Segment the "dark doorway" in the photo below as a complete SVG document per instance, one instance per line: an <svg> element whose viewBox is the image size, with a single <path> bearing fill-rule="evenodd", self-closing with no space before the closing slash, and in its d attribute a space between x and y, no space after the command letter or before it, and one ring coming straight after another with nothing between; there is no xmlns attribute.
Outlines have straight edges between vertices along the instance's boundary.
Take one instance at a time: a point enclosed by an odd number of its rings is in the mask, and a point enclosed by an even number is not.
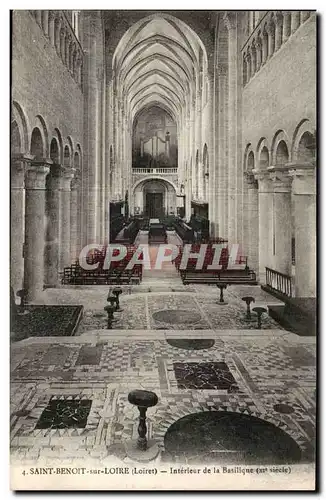
<svg viewBox="0 0 326 500"><path fill-rule="evenodd" d="M146 193L146 216L150 217L151 218L159 218L164 216L163 207L163 193Z"/></svg>

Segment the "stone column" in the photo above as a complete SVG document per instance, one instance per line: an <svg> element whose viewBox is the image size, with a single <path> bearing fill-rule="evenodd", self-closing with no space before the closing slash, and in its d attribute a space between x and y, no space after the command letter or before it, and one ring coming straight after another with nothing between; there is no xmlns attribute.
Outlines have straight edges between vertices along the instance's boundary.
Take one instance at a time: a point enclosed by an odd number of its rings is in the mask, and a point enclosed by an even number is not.
<svg viewBox="0 0 326 500"><path fill-rule="evenodd" d="M42 11L40 10L35 10L35 15L37 23L42 27Z"/></svg>
<svg viewBox="0 0 326 500"><path fill-rule="evenodd" d="M282 38L284 44L288 39L291 34L291 12L283 12L283 31Z"/></svg>
<svg viewBox="0 0 326 500"><path fill-rule="evenodd" d="M291 14L291 33L293 33L299 28L300 24L300 11L292 11Z"/></svg>
<svg viewBox="0 0 326 500"><path fill-rule="evenodd" d="M74 169L64 169L61 179L60 202L60 260L59 258L60 266L60 271L63 271L64 267L71 265L70 248L70 206L71 186L71 182L74 176Z"/></svg>
<svg viewBox="0 0 326 500"><path fill-rule="evenodd" d="M251 74L253 77L257 70L257 55L255 42L253 41L251 48Z"/></svg>
<svg viewBox="0 0 326 500"><path fill-rule="evenodd" d="M42 10L42 25L43 31L46 37L47 35L48 37L48 27L49 11L47 10Z"/></svg>
<svg viewBox="0 0 326 500"><path fill-rule="evenodd" d="M61 18L57 18L56 16L54 23L55 43L55 47L58 55L60 58L61 52L61 28L62 22Z"/></svg>
<svg viewBox="0 0 326 500"><path fill-rule="evenodd" d="M49 175L47 195L47 227L46 234L45 257L45 283L47 286L54 287L58 285L59 257L59 230L60 208L60 193L62 169L61 165L54 165L51 166L51 170Z"/></svg>
<svg viewBox="0 0 326 500"><path fill-rule="evenodd" d="M260 36L258 36L256 40L256 54L257 52L256 67L256 68L258 72L260 68L262 63L262 42Z"/></svg>
<svg viewBox="0 0 326 500"><path fill-rule="evenodd" d="M99 243L97 237L97 227L100 213L98 213L99 185L99 165L98 144L100 140L99 111L100 104L99 97L99 84L97 76L99 64L99 50L97 46L100 29L98 16L99 11L84 11L85 31L84 44L86 60L85 61L86 65L84 93L85 118L84 137L84 151L83 156L84 160L85 184L87 181L87 186L85 190L85 208L86 210L85 219L87 230L86 244ZM118 190L118 185L113 186Z"/></svg>
<svg viewBox="0 0 326 500"><path fill-rule="evenodd" d="M274 195L274 206L273 229L274 238L273 245L273 269L277 271L291 276L292 272L292 217L291 194L291 178L288 177L286 168L282 166L273 166L267 169L270 173L270 177L273 182Z"/></svg>
<svg viewBox="0 0 326 500"><path fill-rule="evenodd" d="M268 58L270 58L273 56L275 48L275 26L273 20L270 20L267 26L268 38Z"/></svg>
<svg viewBox="0 0 326 500"><path fill-rule="evenodd" d="M48 18L48 33L50 41L53 46L55 46L55 22L54 13L51 11L49 11Z"/></svg>
<svg viewBox="0 0 326 500"><path fill-rule="evenodd" d="M65 44L66 32L64 28L61 23L61 25L60 38L60 55L64 64L65 64Z"/></svg>
<svg viewBox="0 0 326 500"><path fill-rule="evenodd" d="M237 53L237 41L236 14L233 12L228 12L224 18L228 31L228 44L229 48L228 53L228 196L227 200L228 206L228 238L229 244L238 243L237 238L237 202L238 204L237 193L238 186L237 171L238 152L237 143L237 129L238 125L237 120Z"/></svg>
<svg viewBox="0 0 326 500"><path fill-rule="evenodd" d="M294 197L295 217L295 297L316 297L316 180L315 165L309 163L301 164L289 163L287 166L289 170L289 174L292 178L292 192Z"/></svg>
<svg viewBox="0 0 326 500"><path fill-rule="evenodd" d="M218 171L218 188L217 211L217 216L219 227L218 236L227 239L227 214L228 210L227 203L227 191L228 187L227 178L228 174L227 171L227 144L226 125L227 121L226 112L227 107L226 103L227 97L227 67L220 65L218 69L219 101L218 106L219 110L218 133L218 141L219 145L218 152L218 162L219 166Z"/></svg>
<svg viewBox="0 0 326 500"><path fill-rule="evenodd" d="M255 177L258 181L258 208L259 230L259 276L261 281L265 283L266 267L272 267L273 230L273 191L272 182L267 171L254 170L253 172Z"/></svg>
<svg viewBox="0 0 326 500"><path fill-rule="evenodd" d="M279 11L275 13L275 51L279 50L282 44L283 23L283 14Z"/></svg>
<svg viewBox="0 0 326 500"><path fill-rule="evenodd" d="M259 258L258 245L259 235L258 212L258 184L251 172L246 173L247 191L247 228L248 240L247 244L248 252L248 264L250 268L258 272L259 268Z"/></svg>
<svg viewBox="0 0 326 500"><path fill-rule="evenodd" d="M262 37L262 65L265 64L268 56L268 36L266 32L264 31L263 30Z"/></svg>
<svg viewBox="0 0 326 500"><path fill-rule="evenodd" d="M24 226L25 204L25 188L24 184L25 168L26 161L28 157L22 155L11 159L11 218L11 234L10 257L11 257L10 266L11 285L13 288L15 293L19 290L23 288L24 268L23 250L24 242Z"/></svg>
<svg viewBox="0 0 326 500"><path fill-rule="evenodd" d="M250 53L247 53L245 57L246 57L247 76L247 82L249 82L251 78L252 74L252 70L251 57Z"/></svg>
<svg viewBox="0 0 326 500"><path fill-rule="evenodd" d="M45 225L44 221L45 217L45 187L46 177L49 172L48 163L44 162L34 162L28 167L25 178L25 188L26 192L25 209L25 221L24 270L24 287L27 292L27 300L31 302L35 301L43 291L44 281L44 233Z"/></svg>
<svg viewBox="0 0 326 500"><path fill-rule="evenodd" d="M70 261L73 262L78 259L79 254L80 250L78 243L79 239L78 230L78 217L80 217L80 211L81 207L79 205L79 196L80 178L76 175L72 180L71 184L70 207Z"/></svg>

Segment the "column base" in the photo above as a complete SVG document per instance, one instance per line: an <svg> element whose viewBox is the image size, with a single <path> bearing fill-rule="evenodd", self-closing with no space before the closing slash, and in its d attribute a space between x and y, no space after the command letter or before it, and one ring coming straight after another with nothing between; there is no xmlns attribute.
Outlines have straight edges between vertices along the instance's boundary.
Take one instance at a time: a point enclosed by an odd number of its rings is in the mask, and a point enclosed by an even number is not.
<svg viewBox="0 0 326 500"><path fill-rule="evenodd" d="M154 460L158 456L160 451L157 443L153 440L149 440L147 450L143 451L137 448L137 440L132 440L124 443L127 456L131 459L140 462L148 462Z"/></svg>

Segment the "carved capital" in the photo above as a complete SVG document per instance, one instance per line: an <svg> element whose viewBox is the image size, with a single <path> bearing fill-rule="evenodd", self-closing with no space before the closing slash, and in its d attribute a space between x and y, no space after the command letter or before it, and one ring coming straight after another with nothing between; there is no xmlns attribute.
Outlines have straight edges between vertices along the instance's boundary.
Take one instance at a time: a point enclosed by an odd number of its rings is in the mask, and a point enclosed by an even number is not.
<svg viewBox="0 0 326 500"><path fill-rule="evenodd" d="M262 47L262 45L261 32L258 32L257 36L255 40L255 44L257 49L260 50Z"/></svg>
<svg viewBox="0 0 326 500"><path fill-rule="evenodd" d="M312 163L307 162L305 163L289 163L285 166L288 168L289 175L293 180L293 193L297 195L316 195L316 165Z"/></svg>
<svg viewBox="0 0 326 500"><path fill-rule="evenodd" d="M283 22L283 13L280 11L276 11L274 14L275 23L280 24Z"/></svg>
<svg viewBox="0 0 326 500"><path fill-rule="evenodd" d="M224 15L223 17L223 21L228 31L234 30L236 27L236 21L237 17L235 12L231 11L227 11Z"/></svg>
<svg viewBox="0 0 326 500"><path fill-rule="evenodd" d="M245 171L244 174L244 176L249 188L253 188L257 189L258 187L258 182L255 177L255 176L252 171Z"/></svg>
<svg viewBox="0 0 326 500"><path fill-rule="evenodd" d="M288 174L288 168L284 166L272 166L267 169L270 175L270 179L274 182L273 183L274 192L290 192L292 179Z"/></svg>
<svg viewBox="0 0 326 500"><path fill-rule="evenodd" d="M252 169L252 175L253 173L254 177L258 182L259 192L262 193L269 193L273 192L272 181L271 181L269 173L267 169L265 170L258 170L254 169L253 171Z"/></svg>
<svg viewBox="0 0 326 500"><path fill-rule="evenodd" d="M43 162L37 162L33 161L33 163L28 166L26 170L25 181L25 188L28 190L45 190L46 177L50 171L50 167L49 167L48 163Z"/></svg>
<svg viewBox="0 0 326 500"><path fill-rule="evenodd" d="M265 26L265 28L268 34L270 35L274 33L275 29L275 23L273 17L271 16Z"/></svg>
<svg viewBox="0 0 326 500"><path fill-rule="evenodd" d="M75 173L76 170L72 168L63 168L62 170L61 183L61 191L70 191L71 189L71 184L74 177Z"/></svg>

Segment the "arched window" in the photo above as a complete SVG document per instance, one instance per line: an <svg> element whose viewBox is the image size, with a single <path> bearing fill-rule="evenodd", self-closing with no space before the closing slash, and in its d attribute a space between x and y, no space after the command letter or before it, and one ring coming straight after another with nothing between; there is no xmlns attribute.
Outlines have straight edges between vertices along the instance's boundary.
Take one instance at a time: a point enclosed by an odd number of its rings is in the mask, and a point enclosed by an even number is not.
<svg viewBox="0 0 326 500"><path fill-rule="evenodd" d="M254 155L253 151L250 151L248 155L247 164L247 169L248 171L252 171L255 168Z"/></svg>
<svg viewBox="0 0 326 500"><path fill-rule="evenodd" d="M71 166L70 163L70 151L68 146L65 146L64 151L64 165L65 167L69 167Z"/></svg>
<svg viewBox="0 0 326 500"><path fill-rule="evenodd" d="M38 158L43 158L44 154L44 148L42 136L40 131L39 128L35 127L32 132L31 141L31 154L37 157Z"/></svg>
<svg viewBox="0 0 326 500"><path fill-rule="evenodd" d="M281 140L278 144L276 151L276 164L279 165L283 165L289 161L289 155L287 146L284 140Z"/></svg>
<svg viewBox="0 0 326 500"><path fill-rule="evenodd" d="M56 164L60 164L60 160L59 151L57 139L53 138L50 145L50 156L51 160Z"/></svg>
<svg viewBox="0 0 326 500"><path fill-rule="evenodd" d="M269 165L269 154L268 150L266 146L264 146L261 151L260 154L259 162L259 166L261 170L267 169Z"/></svg>
<svg viewBox="0 0 326 500"><path fill-rule="evenodd" d="M316 156L316 141L314 135L307 131L302 136L299 141L297 157L299 161L306 162L310 162L315 160Z"/></svg>

